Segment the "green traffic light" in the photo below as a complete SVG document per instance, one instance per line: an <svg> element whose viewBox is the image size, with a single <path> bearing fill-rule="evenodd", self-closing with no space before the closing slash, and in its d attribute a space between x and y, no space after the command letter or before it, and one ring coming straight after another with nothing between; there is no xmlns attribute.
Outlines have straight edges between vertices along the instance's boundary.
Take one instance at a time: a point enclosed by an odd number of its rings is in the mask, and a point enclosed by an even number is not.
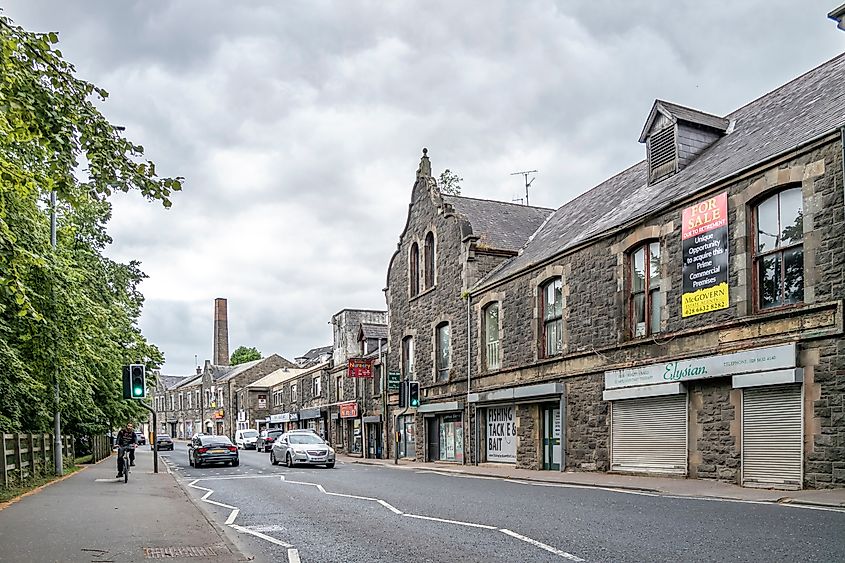
<svg viewBox="0 0 845 563"><path fill-rule="evenodd" d="M136 396L140 396L143 394L143 390L140 388L136 388L138 387L134 388L134 393Z"/></svg>

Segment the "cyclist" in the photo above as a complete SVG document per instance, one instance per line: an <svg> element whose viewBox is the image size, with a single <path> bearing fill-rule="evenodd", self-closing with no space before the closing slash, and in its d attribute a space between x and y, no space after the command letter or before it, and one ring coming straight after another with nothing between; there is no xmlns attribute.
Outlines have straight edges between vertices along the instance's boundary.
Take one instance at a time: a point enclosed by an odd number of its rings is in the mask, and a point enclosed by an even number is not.
<svg viewBox="0 0 845 563"><path fill-rule="evenodd" d="M118 433L115 444L118 448L117 469L118 471L117 478L122 477L124 469L123 464L123 454L125 450L128 450L130 466L134 466L134 449L137 442L137 438L132 423L127 423L125 427L121 429Z"/></svg>

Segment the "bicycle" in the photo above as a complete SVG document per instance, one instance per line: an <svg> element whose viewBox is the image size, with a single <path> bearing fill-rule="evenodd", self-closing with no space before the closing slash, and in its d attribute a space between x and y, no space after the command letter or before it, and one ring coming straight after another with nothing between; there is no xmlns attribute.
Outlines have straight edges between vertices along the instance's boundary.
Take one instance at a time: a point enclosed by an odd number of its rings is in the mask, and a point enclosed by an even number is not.
<svg viewBox="0 0 845 563"><path fill-rule="evenodd" d="M131 466L129 454L130 448L134 450L134 445L130 445L122 448L122 455L121 453L123 471L124 483L128 483L128 478L130 471L130 466Z"/></svg>

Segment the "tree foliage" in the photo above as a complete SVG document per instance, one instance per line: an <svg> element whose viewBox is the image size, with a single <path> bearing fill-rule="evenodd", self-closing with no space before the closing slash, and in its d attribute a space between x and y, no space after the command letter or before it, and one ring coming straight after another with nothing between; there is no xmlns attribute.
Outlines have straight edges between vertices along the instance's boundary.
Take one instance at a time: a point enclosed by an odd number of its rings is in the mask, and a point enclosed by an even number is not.
<svg viewBox="0 0 845 563"><path fill-rule="evenodd" d="M254 347L248 348L244 346L240 346L232 353L230 360L230 365L235 366L244 363L261 359L262 355L258 349Z"/></svg>
<svg viewBox="0 0 845 563"><path fill-rule="evenodd" d="M437 182L440 193L448 195L461 195L461 188L460 183L464 180L456 174L451 172L450 169L445 169L441 174Z"/></svg>
<svg viewBox="0 0 845 563"><path fill-rule="evenodd" d="M54 410L53 385L57 376L61 391L60 407L67 432L93 430L110 420L117 422L141 416L138 405L121 399L121 365L140 361L153 368L163 363L162 353L145 339L137 325L144 299L137 286L145 277L136 260L122 265L103 254L111 241L105 228L113 213L109 198L115 191L136 192L169 208L172 193L181 189L180 177L158 177L154 163L143 159L144 148L131 142L99 112L94 101L105 101L108 92L76 77L74 67L61 56L56 33L34 33L17 26L0 12L0 390L0 430L49 431ZM50 238L50 192L57 193L57 247L53 251Z"/></svg>

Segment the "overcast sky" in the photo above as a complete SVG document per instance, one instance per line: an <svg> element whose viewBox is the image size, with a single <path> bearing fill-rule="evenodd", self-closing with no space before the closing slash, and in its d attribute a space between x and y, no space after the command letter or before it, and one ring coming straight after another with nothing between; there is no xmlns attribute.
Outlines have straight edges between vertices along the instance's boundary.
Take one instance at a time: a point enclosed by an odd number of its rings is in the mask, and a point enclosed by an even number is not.
<svg viewBox="0 0 845 563"><path fill-rule="evenodd" d="M522 196L522 179L508 174L524 169L539 169L530 197L532 204L555 208L645 156L637 138L656 97L723 116L845 50L845 35L826 16L840 1L551 1L474 2L226 1L5 0L5 13L29 30L59 32L61 50L82 77L108 90L112 96L100 108L135 141L141 143L162 174L185 176L185 188L168 211L135 195L115 199L111 256L124 261L138 258L149 277L141 288L147 299L140 327L167 357L164 373L185 374L211 355L213 299L228 298L230 351L242 344L292 359L313 347L331 344L330 315L343 308L383 308L386 268L402 230L422 147L428 147L435 175L448 167L463 177L463 195L509 201Z"/></svg>

